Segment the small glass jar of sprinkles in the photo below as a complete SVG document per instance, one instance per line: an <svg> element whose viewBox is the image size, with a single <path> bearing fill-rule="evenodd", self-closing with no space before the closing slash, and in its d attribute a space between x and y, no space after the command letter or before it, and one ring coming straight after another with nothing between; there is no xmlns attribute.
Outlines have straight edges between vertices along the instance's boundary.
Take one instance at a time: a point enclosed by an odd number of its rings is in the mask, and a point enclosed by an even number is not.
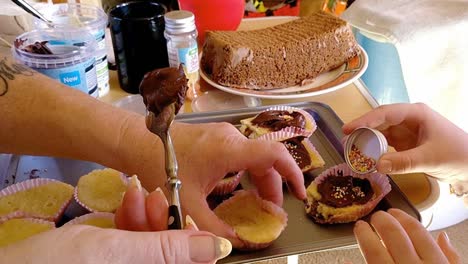
<svg viewBox="0 0 468 264"><path fill-rule="evenodd" d="M348 165L355 173L364 174L374 172L376 171L376 164L381 155L388 151L388 143L384 135L378 130L366 127L361 127L356 129L350 134L346 140L344 148L344 154L345 160Z"/></svg>

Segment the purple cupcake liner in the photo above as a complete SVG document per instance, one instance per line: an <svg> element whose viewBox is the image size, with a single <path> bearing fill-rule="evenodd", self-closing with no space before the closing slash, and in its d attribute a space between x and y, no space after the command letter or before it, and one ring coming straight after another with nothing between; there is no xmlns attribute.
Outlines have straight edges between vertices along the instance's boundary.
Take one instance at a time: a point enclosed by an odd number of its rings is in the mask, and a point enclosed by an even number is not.
<svg viewBox="0 0 468 264"><path fill-rule="evenodd" d="M54 179L44 178L39 178L35 179L31 179L27 180L11 185L4 189L0 190L0 199L7 196L12 195L18 192L24 191L52 183L60 183L68 185L68 184L62 182ZM33 213L20 210L11 212L7 214L0 216L0 223L13 218L37 218L55 222L58 222L73 198L72 194L63 204L56 213L55 215L41 215Z"/></svg>
<svg viewBox="0 0 468 264"><path fill-rule="evenodd" d="M379 173L359 174L352 171L347 164L343 163L332 167L324 171L318 176L314 180L311 184L320 185L329 175L338 175L338 172L342 172L342 175L347 176L351 176L357 178L370 180L369 181L374 191L374 197L369 201L366 204L356 207L356 210L349 214L348 213L338 214L332 216L325 222L334 223L343 223L356 221L370 213L377 205L391 190L391 186L387 175ZM336 208L338 212L342 208ZM312 197L313 201L315 199Z"/></svg>
<svg viewBox="0 0 468 264"><path fill-rule="evenodd" d="M227 178L223 178L220 182L219 181L213 190L210 194L211 195L217 195L219 196L228 194L233 192L239 184L241 179L241 176L246 172L243 171L239 172L235 175Z"/></svg>
<svg viewBox="0 0 468 264"><path fill-rule="evenodd" d="M95 213L100 212L99 210L95 209L94 209L89 206L84 202L79 199L78 194L79 190L78 185L78 183L74 190L74 194L73 196L75 201L81 206L90 212ZM123 173L119 172L119 174L120 178L125 185L128 185L130 178L129 178ZM92 173L91 171L90 173ZM87 173L86 175L88 175Z"/></svg>
<svg viewBox="0 0 468 264"><path fill-rule="evenodd" d="M281 229L276 230L276 236L272 237L271 241L263 243L252 242L245 238L241 237L236 233L243 244L242 246L237 248L238 250L245 251L250 251L262 249L267 247L273 243L281 234L284 230L287 225L288 216L284 209L273 203L269 201L263 199L259 197L257 193L253 190L238 190L240 191L235 191L233 196L228 199L224 201L215 209L215 213L220 210L225 210L234 204L245 201L257 203L262 210L271 214L275 216L280 221L281 225Z"/></svg>

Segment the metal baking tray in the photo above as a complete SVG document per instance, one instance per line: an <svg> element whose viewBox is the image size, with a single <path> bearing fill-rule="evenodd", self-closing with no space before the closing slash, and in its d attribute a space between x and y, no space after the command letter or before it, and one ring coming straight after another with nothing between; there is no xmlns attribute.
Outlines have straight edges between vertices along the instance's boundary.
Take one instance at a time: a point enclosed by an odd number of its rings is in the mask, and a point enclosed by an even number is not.
<svg viewBox="0 0 468 264"><path fill-rule="evenodd" d="M251 252L242 252L234 250L232 254L217 263L244 263L263 260L297 254L355 245L356 243L352 230L354 224L321 225L315 224L306 216L303 203L295 199L285 187L284 192L284 208L288 214L288 225L279 238L269 247L263 250ZM23 156L13 156L6 174L6 178L1 181L5 187L15 182L35 177L46 177L59 179L74 185L80 176L85 174L94 169L103 167L94 163L73 160L45 157ZM311 141L326 162L325 168L313 170L312 172L304 174L305 186L309 185L313 178L327 168L344 162L341 140L343 136L341 129L343 123L333 110L325 104L313 102L289 104L288 105L303 109L313 116L317 124L317 129L310 138ZM176 117L178 121L189 123L228 122L238 126L241 119L251 117L269 107L268 106L207 113L183 114ZM420 214L389 176L392 187L392 191L380 202L376 210L385 210L389 208L398 208L406 212L420 221ZM72 205L65 214L68 218L78 214L82 214L79 207ZM244 188L252 188L248 181L248 177L244 177L240 185Z"/></svg>

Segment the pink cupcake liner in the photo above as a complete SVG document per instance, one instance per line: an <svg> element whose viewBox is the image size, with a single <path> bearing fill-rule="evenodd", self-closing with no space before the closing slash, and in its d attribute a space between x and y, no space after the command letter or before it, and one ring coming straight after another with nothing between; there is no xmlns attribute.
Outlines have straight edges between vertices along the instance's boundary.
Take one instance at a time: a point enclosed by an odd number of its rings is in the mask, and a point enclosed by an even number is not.
<svg viewBox="0 0 468 264"><path fill-rule="evenodd" d="M306 111L303 110L299 108L288 106L282 105L278 105L267 109L267 110L264 111L287 111L290 113L294 112L298 112L302 114L305 118L306 120L306 126L303 130L303 134L307 137L313 134L315 131L317 127L315 120L312 115L311 115Z"/></svg>
<svg viewBox="0 0 468 264"><path fill-rule="evenodd" d="M225 195L233 192L236 188L240 182L241 178L241 177L244 173L244 171L240 171L242 172L239 172L235 175L227 178L223 178L220 182L219 181L213 190L210 194L211 195L216 195L220 196L221 195Z"/></svg>
<svg viewBox="0 0 468 264"><path fill-rule="evenodd" d="M73 219L64 224L63 226L68 226L81 224L91 219L103 219L101 218L108 219L114 221L115 214L106 212L93 212L95 213L91 213L80 216Z"/></svg>
<svg viewBox="0 0 468 264"><path fill-rule="evenodd" d="M240 241L244 244L236 249L243 251L249 251L262 249L267 247L273 243L281 234L284 230L287 225L288 216L284 209L273 203L269 201L263 199L259 197L257 193L253 190L238 190L240 191L235 191L233 196L228 199L224 201L215 209L215 214L217 210L222 210L228 208L234 204L238 203L239 201L246 200L250 202L254 202L260 205L262 211L267 212L277 217L281 224L281 229L278 229L276 237L272 237L272 239L270 242L260 243L253 242L239 236L234 229Z"/></svg>
<svg viewBox="0 0 468 264"><path fill-rule="evenodd" d="M303 173L311 170L322 167L326 164L323 159L310 140L306 136L301 142L308 151L312 163L308 165L301 169ZM304 137L302 130L294 127L289 127L282 130L263 135L257 139L263 140L282 141L297 137Z"/></svg>
<svg viewBox="0 0 468 264"><path fill-rule="evenodd" d="M77 185L74 189L74 194L73 196L75 201L81 206L90 212L95 213L99 212L99 211L90 207L80 200L78 196L78 183ZM121 179L124 183L126 185L128 185L130 178L131 177L127 177L124 173L119 172L121 173L119 174ZM89 173L91 173L90 171Z"/></svg>
<svg viewBox="0 0 468 264"><path fill-rule="evenodd" d="M11 185L4 189L0 191L0 198L15 194L15 193L23 191L52 183L60 183L67 184L60 181L54 179L44 178L38 178L36 179L30 179ZM56 222L60 220L69 204L73 198L71 195L70 198L64 202L56 214L52 216L42 215L38 215L33 213L21 211L16 211L0 216L0 223L12 218L25 218L23 217L32 218L38 218L50 221Z"/></svg>
<svg viewBox="0 0 468 264"><path fill-rule="evenodd" d="M324 181L327 176L334 175L338 175L338 172L342 172L343 176L351 176L357 178L370 180L369 181L374 191L374 197L369 201L365 204L358 207L357 210L350 214L342 214L334 215L328 218L326 222L333 223L341 223L352 222L357 220L363 217L371 212L377 205L391 190L391 186L389 181L387 175L379 173L359 174L352 171L347 164L343 163L332 167L324 171L318 176L317 176L312 183L318 185Z"/></svg>

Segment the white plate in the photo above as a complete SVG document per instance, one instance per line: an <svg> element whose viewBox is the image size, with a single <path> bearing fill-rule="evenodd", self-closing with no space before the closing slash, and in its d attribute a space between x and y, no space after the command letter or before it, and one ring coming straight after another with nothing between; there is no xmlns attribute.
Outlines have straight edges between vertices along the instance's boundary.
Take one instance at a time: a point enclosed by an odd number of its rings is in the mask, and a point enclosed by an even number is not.
<svg viewBox="0 0 468 264"><path fill-rule="evenodd" d="M210 75L205 73L201 68L200 70L200 76L208 83L214 87L221 90L235 95L255 97L269 99L286 99L301 98L319 95L337 90L346 86L358 79L365 71L368 65L368 57L364 49L359 46L361 51L359 55L354 57L336 69L323 73L318 76L310 83L306 85L275 89L264 90L242 89L224 86L219 84L212 80Z"/></svg>

